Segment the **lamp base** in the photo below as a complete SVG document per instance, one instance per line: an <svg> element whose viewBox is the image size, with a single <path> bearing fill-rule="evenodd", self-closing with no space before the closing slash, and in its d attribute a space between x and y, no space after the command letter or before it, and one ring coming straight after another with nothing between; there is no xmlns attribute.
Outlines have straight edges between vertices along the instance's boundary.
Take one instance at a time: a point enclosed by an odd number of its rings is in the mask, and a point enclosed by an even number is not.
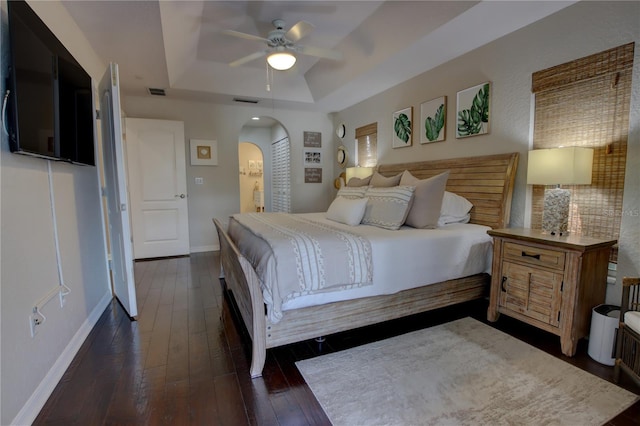
<svg viewBox="0 0 640 426"><path fill-rule="evenodd" d="M545 190L543 215L542 222L542 229L552 235L568 235L568 221L570 205L571 191L567 189L557 188Z"/></svg>

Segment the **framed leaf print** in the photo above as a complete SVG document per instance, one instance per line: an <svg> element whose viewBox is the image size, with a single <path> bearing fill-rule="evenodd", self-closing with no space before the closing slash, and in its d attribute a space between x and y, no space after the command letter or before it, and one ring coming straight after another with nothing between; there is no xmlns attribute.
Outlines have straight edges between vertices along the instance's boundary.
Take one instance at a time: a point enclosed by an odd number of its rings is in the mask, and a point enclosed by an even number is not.
<svg viewBox="0 0 640 426"><path fill-rule="evenodd" d="M461 91L457 93L457 104L456 117L457 121L456 138L462 138L485 134L489 133L490 115L490 104L491 82L486 82L481 84Z"/></svg>
<svg viewBox="0 0 640 426"><path fill-rule="evenodd" d="M440 141L444 141L446 136L446 96L445 96L428 101L421 104L420 133L420 143L423 144Z"/></svg>
<svg viewBox="0 0 640 426"><path fill-rule="evenodd" d="M397 148L411 146L412 144L412 119L413 107L409 107L396 112L393 115L393 126L392 147Z"/></svg>

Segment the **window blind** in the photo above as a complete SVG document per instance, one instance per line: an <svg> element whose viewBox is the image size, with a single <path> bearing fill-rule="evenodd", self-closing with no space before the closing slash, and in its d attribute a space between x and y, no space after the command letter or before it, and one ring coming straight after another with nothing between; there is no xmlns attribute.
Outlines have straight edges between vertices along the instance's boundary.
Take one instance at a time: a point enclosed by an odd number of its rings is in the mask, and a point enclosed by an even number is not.
<svg viewBox="0 0 640 426"><path fill-rule="evenodd" d="M291 192L290 175L290 148L289 137L278 140L272 144L272 212L279 212L290 213L291 207L291 200L290 196Z"/></svg>
<svg viewBox="0 0 640 426"><path fill-rule="evenodd" d="M535 111L533 149L573 146L594 148L593 176L591 185L565 186L572 191L572 202L569 220L569 232L602 238L618 238L621 224L628 130L634 43L631 43L537 72L532 75L532 91L535 95ZM541 228L544 186L533 185L532 228Z"/></svg>

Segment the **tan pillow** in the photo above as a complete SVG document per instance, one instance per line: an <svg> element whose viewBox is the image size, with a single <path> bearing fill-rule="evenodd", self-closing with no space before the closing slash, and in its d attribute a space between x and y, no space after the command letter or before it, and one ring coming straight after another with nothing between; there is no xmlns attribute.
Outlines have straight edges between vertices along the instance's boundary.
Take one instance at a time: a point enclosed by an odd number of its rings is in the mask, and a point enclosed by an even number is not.
<svg viewBox="0 0 640 426"><path fill-rule="evenodd" d="M426 179L420 180L413 176L410 172L405 170L402 175L400 181L400 185L406 185L415 186L414 199L404 224L417 228L436 228L438 225L446 184L449 176L449 171L440 174Z"/></svg>
<svg viewBox="0 0 640 426"><path fill-rule="evenodd" d="M353 177L348 181L347 186L350 187L359 187L368 186L372 178L371 174L370 176L363 178Z"/></svg>
<svg viewBox="0 0 640 426"><path fill-rule="evenodd" d="M402 175L402 173L392 177L386 177L377 172L375 172L372 177L369 185L373 187L391 187L398 186Z"/></svg>

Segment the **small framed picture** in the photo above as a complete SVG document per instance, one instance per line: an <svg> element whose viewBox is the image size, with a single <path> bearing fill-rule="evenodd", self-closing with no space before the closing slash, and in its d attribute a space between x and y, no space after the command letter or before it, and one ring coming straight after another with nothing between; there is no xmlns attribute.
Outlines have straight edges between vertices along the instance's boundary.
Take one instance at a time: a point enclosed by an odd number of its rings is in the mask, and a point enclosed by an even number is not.
<svg viewBox="0 0 640 426"><path fill-rule="evenodd" d="M461 91L457 92L456 118L457 122L456 134L456 138L463 138L473 136L481 135L489 133L490 117L490 106L491 86L491 82L486 82Z"/></svg>
<svg viewBox="0 0 640 426"><path fill-rule="evenodd" d="M447 99L445 95L441 97L425 102L421 104L420 133L420 143L424 144L433 142L444 141L446 137L446 119Z"/></svg>
<svg viewBox="0 0 640 426"><path fill-rule="evenodd" d="M218 166L217 153L217 141L213 140L190 139L190 149L191 165Z"/></svg>
<svg viewBox="0 0 640 426"><path fill-rule="evenodd" d="M322 165L322 155L321 151L315 150L304 150L303 155L304 155L303 160L304 166L318 166Z"/></svg>
<svg viewBox="0 0 640 426"><path fill-rule="evenodd" d="M393 123L392 147L395 148L407 147L412 145L412 123L413 107L409 107L395 112L393 114Z"/></svg>

